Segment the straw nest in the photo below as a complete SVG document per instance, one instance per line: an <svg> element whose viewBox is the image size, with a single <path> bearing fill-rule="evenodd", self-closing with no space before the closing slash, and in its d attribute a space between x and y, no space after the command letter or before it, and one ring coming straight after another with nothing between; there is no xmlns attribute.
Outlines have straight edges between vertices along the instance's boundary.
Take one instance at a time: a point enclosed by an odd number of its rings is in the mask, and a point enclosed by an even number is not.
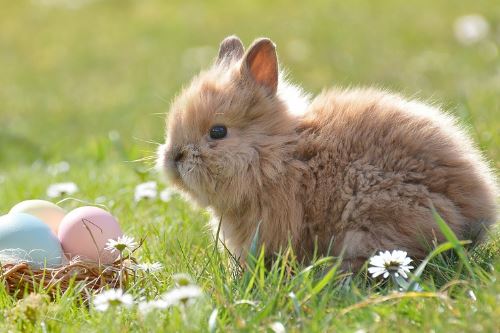
<svg viewBox="0 0 500 333"><path fill-rule="evenodd" d="M14 297L22 298L26 293L37 292L42 290L53 297L58 293L62 293L72 286L85 297L106 288L123 288L128 285L129 280L135 278L135 270L132 268L136 260L127 258L123 260L120 259L109 265L105 265L94 262L86 261L79 259L75 259L64 265L56 268L35 269L25 262L4 264L1 268L0 273L1 280L4 284L7 292Z"/></svg>

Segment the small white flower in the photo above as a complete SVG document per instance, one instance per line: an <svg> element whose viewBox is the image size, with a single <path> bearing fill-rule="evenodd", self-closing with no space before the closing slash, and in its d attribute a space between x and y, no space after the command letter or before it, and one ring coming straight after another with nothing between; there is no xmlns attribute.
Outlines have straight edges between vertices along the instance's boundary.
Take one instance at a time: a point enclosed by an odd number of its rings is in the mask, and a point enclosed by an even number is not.
<svg viewBox="0 0 500 333"><path fill-rule="evenodd" d="M163 266L162 264L158 262L153 262L155 263L142 263L137 265L137 268L147 273L153 273L159 271L163 268Z"/></svg>
<svg viewBox="0 0 500 333"><path fill-rule="evenodd" d="M104 249L110 251L112 254L116 251L120 252L120 253L127 249L127 250L132 251L139 246L137 242L135 242L134 238L129 236L124 235L125 236L118 237L117 241L113 239L108 239L106 246Z"/></svg>
<svg viewBox="0 0 500 333"><path fill-rule="evenodd" d="M115 307L119 307L124 306L122 307L130 308L133 304L133 297L129 294L125 293L120 289L111 289L103 292L95 296L93 302L95 309L102 312L106 311L110 308Z"/></svg>
<svg viewBox="0 0 500 333"><path fill-rule="evenodd" d="M164 202L169 202L174 194L175 194L175 191L169 188L167 188L160 192L160 199Z"/></svg>
<svg viewBox="0 0 500 333"><path fill-rule="evenodd" d="M155 310L160 309L160 310L165 309L169 307L169 304L163 300L159 299L161 300L156 300L140 302L138 306L139 307L139 311L144 315L146 315Z"/></svg>
<svg viewBox="0 0 500 333"><path fill-rule="evenodd" d="M175 288L162 295L161 299L164 301L170 306L181 304L186 304L190 301L200 297L203 295L202 289L197 286L193 285L183 286Z"/></svg>
<svg viewBox="0 0 500 333"><path fill-rule="evenodd" d="M135 189L134 198L135 202L138 202L144 199L155 199L157 196L157 183L154 181L151 181L143 183L137 185Z"/></svg>
<svg viewBox="0 0 500 333"><path fill-rule="evenodd" d="M63 183L58 183L50 185L47 190L47 196L51 198L55 198L60 197L64 195L71 195L77 192L78 192L78 187L75 183L71 182L65 182Z"/></svg>
<svg viewBox="0 0 500 333"><path fill-rule="evenodd" d="M192 285L194 284L193 280L191 276L185 273L177 273L173 275L172 278L174 281L176 286L179 287L185 286Z"/></svg>
<svg viewBox="0 0 500 333"><path fill-rule="evenodd" d="M388 251L383 252L379 252L379 254L370 258L369 264L373 267L368 267L368 271L372 276L374 278L382 274L384 279L390 275L394 275L396 278L400 275L407 279L407 274L414 267L407 265L413 260L407 256L407 252L397 250L393 250L392 253Z"/></svg>
<svg viewBox="0 0 500 333"><path fill-rule="evenodd" d="M272 331L276 333L286 333L286 330L284 325L280 322L277 321L272 323L269 326Z"/></svg>
<svg viewBox="0 0 500 333"><path fill-rule="evenodd" d="M474 302L477 301L476 295L475 294L473 290L468 290L468 292L467 292L470 299L474 301Z"/></svg>
<svg viewBox="0 0 500 333"><path fill-rule="evenodd" d="M478 42L484 39L488 35L489 31L489 24L487 20L482 16L478 14L472 14L457 18L454 25L454 31L456 39L461 43L465 45L470 45Z"/></svg>
<svg viewBox="0 0 500 333"><path fill-rule="evenodd" d="M48 173L54 176L59 174L68 172L70 169L70 165L69 163L65 161L62 161L48 166L47 169Z"/></svg>
<svg viewBox="0 0 500 333"><path fill-rule="evenodd" d="M148 301L143 301L139 303L139 310L144 316L151 312L155 310L160 310L164 309L181 304L185 305L191 301L202 296L203 294L202 290L197 286L192 285L188 286L184 286L175 288L162 295L159 299Z"/></svg>

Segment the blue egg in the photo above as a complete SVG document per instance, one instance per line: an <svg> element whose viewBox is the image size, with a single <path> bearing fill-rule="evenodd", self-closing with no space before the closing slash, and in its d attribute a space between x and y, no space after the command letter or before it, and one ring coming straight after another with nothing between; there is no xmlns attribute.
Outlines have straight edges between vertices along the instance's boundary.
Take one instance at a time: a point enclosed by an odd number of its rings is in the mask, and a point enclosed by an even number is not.
<svg viewBox="0 0 500 333"><path fill-rule="evenodd" d="M2 263L11 262L28 262L32 268L54 267L61 265L63 261L64 255L58 238L54 235L49 226L36 217L25 213L12 213L0 217L0 260Z"/></svg>

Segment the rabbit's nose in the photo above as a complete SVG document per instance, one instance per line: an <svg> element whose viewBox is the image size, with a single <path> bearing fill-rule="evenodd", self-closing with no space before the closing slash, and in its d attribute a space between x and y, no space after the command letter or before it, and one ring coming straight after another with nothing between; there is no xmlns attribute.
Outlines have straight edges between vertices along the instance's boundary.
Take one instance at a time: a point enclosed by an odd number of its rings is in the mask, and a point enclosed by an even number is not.
<svg viewBox="0 0 500 333"><path fill-rule="evenodd" d="M174 162L179 162L184 158L185 154L183 151L179 150L177 150L174 154Z"/></svg>

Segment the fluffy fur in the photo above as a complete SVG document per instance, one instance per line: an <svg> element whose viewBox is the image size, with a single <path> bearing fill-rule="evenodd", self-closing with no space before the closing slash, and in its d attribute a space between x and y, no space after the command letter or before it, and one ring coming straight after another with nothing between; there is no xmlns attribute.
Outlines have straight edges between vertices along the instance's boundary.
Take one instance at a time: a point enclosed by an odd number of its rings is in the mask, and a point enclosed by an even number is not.
<svg viewBox="0 0 500 333"><path fill-rule="evenodd" d="M309 104L299 89L280 79L274 45L269 39L258 39L246 53L237 37L230 37L222 42L218 58L213 67L199 74L173 102L168 120L166 144L160 149L159 161L173 183L202 206L209 207L214 213L214 231L221 217L222 239L235 256L244 256L260 221L259 239L268 254L276 253L290 244L301 259L309 260L315 251L319 255L344 255L345 262L355 270L377 250L402 249L415 258L425 257L432 240L444 240L431 214L432 205L461 239L478 238L480 233L496 220L496 182L486 163L469 138L452 117L433 107L376 89L332 89L324 91ZM222 124L228 127L228 136L222 139L211 139L208 133L214 124Z"/></svg>

